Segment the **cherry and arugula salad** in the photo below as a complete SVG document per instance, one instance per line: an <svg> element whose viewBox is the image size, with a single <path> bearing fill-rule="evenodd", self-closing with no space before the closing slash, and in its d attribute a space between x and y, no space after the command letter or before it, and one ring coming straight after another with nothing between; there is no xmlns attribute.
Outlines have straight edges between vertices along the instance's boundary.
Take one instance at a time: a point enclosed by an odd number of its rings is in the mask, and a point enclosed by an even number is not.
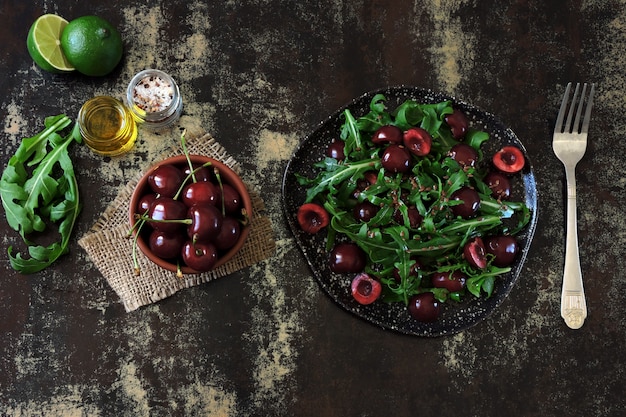
<svg viewBox="0 0 626 417"><path fill-rule="evenodd" d="M306 187L306 197L297 214L297 222L306 233L318 233L325 229L329 268L333 273L350 275L348 289L359 304L366 305L376 302L403 303L411 316L422 322L435 322L441 313L442 303L462 301L469 297L492 297L497 277L510 272L520 248L515 237L531 221L531 212L525 203L512 200L512 185L525 163L523 152L515 146L505 146L492 155L485 155L483 145L491 139L488 133L472 126L465 114L448 101L426 105L408 99L393 110L388 110L384 94L376 94L371 100L368 113L356 118L348 108L343 111L341 130L315 165L316 174L313 178L295 174L299 184Z"/></svg>

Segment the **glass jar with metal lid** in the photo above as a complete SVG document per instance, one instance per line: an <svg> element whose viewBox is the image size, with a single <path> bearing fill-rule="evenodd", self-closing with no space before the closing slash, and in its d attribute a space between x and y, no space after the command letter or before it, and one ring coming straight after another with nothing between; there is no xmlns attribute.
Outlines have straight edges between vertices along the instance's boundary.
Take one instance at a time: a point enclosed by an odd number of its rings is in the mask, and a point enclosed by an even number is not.
<svg viewBox="0 0 626 417"><path fill-rule="evenodd" d="M178 86L172 77L168 74L162 71L155 69L146 69L136 74L129 83L126 94L126 102L133 115L139 124L153 130L157 130L171 126L179 119L182 112L183 103Z"/></svg>

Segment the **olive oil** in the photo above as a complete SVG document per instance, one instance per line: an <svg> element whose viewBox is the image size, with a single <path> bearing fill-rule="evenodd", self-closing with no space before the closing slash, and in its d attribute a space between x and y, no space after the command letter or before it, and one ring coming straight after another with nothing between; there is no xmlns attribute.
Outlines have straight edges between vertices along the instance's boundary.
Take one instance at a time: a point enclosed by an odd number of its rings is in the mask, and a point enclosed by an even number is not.
<svg viewBox="0 0 626 417"><path fill-rule="evenodd" d="M80 132L86 145L96 153L106 156L117 156L129 151L134 145L137 135L137 128L136 123L132 115L122 102L112 97L106 96L96 96L83 104L78 115L78 121Z"/></svg>

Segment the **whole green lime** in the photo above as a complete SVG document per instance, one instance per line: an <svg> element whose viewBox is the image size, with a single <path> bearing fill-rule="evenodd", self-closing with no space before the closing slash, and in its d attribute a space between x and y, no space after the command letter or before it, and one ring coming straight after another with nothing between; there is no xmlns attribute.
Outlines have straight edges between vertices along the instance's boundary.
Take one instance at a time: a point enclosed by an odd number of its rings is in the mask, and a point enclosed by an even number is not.
<svg viewBox="0 0 626 417"><path fill-rule="evenodd" d="M103 18L96 16L82 16L69 22L62 32L60 41L63 52L67 60L78 72L90 76L103 76L111 73L121 60L123 52L123 43L119 31L111 24Z"/></svg>

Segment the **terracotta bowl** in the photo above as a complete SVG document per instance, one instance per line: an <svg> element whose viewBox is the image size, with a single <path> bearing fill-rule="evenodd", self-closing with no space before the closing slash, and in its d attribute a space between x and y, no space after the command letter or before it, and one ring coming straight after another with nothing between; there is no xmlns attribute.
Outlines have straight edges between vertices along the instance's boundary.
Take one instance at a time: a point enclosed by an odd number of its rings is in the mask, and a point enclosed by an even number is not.
<svg viewBox="0 0 626 417"><path fill-rule="evenodd" d="M189 158L194 165L200 165L210 162L213 168L219 170L220 177L222 182L231 186L239 193L242 202L241 207L246 210L248 220L252 215L252 206L250 196L245 185L241 179L234 171L224 164L211 158L199 155L190 155ZM184 168L189 165L184 154L165 159L152 166L140 179L131 196L129 208L129 219L132 228L138 220L134 217L140 200L144 195L152 192L148 183L148 177L155 168L161 165L170 164ZM199 272L181 263L180 268L175 262L158 257L150 249L147 241L151 227L144 225L137 239L137 244L140 249L149 259L160 267L170 271L176 272L180 269L183 274L198 274ZM243 246L249 234L250 227L247 223L241 227L241 234L236 244L222 254L221 251L213 269L217 268L230 260Z"/></svg>

